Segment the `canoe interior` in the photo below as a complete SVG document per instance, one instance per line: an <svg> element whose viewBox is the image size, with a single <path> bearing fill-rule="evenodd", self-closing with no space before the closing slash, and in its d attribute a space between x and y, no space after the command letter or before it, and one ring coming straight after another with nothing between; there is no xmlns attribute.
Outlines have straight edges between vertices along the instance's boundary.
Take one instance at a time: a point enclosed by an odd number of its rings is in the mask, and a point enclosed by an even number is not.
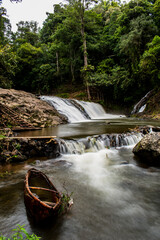
<svg viewBox="0 0 160 240"><path fill-rule="evenodd" d="M35 172L31 172L29 179L29 186L40 187L44 188L53 189L53 187L50 183L47 178L46 178L42 175Z"/></svg>
<svg viewBox="0 0 160 240"><path fill-rule="evenodd" d="M36 174L38 173L32 172L29 178L29 187L37 187L38 189L34 189L30 188L30 190L33 194L35 196L40 200L46 202L48 202L57 203L59 199L58 200L57 195L54 191L58 192L57 191L53 185L52 186L46 177L40 174ZM49 191L46 191L42 189L39 189L40 188L41 188L53 190L53 192Z"/></svg>

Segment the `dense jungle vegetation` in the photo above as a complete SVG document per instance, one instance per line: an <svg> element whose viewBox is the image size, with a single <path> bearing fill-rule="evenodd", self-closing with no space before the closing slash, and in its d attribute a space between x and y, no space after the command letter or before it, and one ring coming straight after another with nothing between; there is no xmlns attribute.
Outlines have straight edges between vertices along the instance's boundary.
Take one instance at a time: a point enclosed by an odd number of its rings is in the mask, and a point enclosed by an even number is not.
<svg viewBox="0 0 160 240"><path fill-rule="evenodd" d="M86 90L85 94L89 100L96 98L119 103L127 106L134 103L151 89L160 87L160 0L133 0L127 3L118 1L114 1L74 0L69 0L64 4L60 3L53 6L53 13L47 13L42 29L40 29L37 22L22 22L17 23L17 30L14 34L11 29L10 21L7 15L7 10L0 6L0 87L5 88L14 88L40 94L47 94L55 92L67 85L69 86L68 91L73 88L78 90L81 88Z"/></svg>

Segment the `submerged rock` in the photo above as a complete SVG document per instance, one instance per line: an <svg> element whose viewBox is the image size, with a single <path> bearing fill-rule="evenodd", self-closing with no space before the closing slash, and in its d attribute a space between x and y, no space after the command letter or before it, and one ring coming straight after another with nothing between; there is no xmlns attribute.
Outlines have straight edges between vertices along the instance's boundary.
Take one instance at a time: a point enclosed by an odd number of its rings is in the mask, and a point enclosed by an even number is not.
<svg viewBox="0 0 160 240"><path fill-rule="evenodd" d="M147 164L158 166L160 165L160 133L158 132L152 132L152 133L145 135L142 140L138 143L136 145L133 149L133 153L137 156L139 160Z"/></svg>

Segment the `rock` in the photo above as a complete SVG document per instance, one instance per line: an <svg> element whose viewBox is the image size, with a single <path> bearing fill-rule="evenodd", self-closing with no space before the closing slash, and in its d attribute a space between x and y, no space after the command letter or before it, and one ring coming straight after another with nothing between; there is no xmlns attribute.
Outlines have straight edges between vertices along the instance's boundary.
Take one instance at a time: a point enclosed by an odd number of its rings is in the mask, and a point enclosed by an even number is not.
<svg viewBox="0 0 160 240"><path fill-rule="evenodd" d="M17 137L14 137L10 138L6 138L0 139L0 162L18 162L23 161L29 158L36 157L52 157L50 158L56 157L60 155L58 140L57 140L53 137L44 137L27 138L23 137L21 138Z"/></svg>
<svg viewBox="0 0 160 240"><path fill-rule="evenodd" d="M28 127L38 127L42 128L43 127L54 126L66 122L66 119L60 114L57 111L53 106L51 106L46 102L42 100L37 98L36 95L23 91L11 89L0 89L0 127L4 127L8 125L8 121L12 127L22 126L27 128ZM9 114L5 114L4 110L5 108L5 111ZM1 108L4 108L3 111L1 111Z"/></svg>
<svg viewBox="0 0 160 240"><path fill-rule="evenodd" d="M158 132L152 132L154 133L150 133L144 136L140 142L133 148L133 153L137 156L139 160L147 164L149 164L155 166L159 166L160 164L160 133Z"/></svg>

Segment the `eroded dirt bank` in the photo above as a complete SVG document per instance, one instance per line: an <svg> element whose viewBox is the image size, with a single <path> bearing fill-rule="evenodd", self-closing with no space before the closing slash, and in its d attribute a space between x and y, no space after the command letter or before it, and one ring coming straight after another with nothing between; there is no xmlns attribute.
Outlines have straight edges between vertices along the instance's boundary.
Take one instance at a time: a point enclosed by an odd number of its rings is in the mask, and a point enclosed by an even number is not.
<svg viewBox="0 0 160 240"><path fill-rule="evenodd" d="M25 128L31 128L38 127L42 128L44 127L53 126L66 122L66 121L65 117L61 115L51 106L46 102L43 101L36 96L36 95L23 91L11 89L4 89L0 88L0 128L8 127L13 128L18 128L16 127Z"/></svg>

